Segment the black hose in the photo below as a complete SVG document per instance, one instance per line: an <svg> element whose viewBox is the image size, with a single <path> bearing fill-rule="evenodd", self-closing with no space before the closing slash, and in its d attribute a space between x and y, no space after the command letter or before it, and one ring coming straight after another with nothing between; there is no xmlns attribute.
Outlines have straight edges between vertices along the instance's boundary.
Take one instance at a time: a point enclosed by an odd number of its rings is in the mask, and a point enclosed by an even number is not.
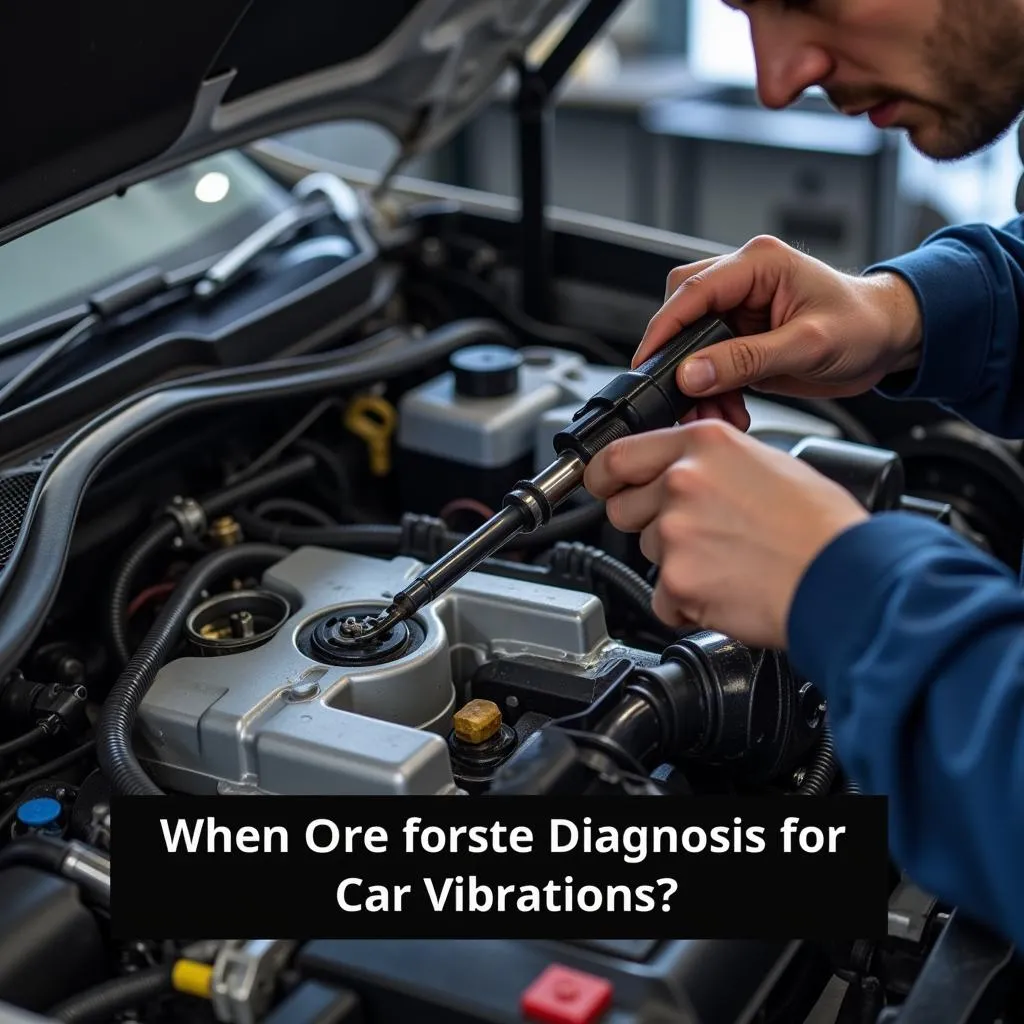
<svg viewBox="0 0 1024 1024"><path fill-rule="evenodd" d="M126 795L164 795L141 768L132 748L132 736L139 707L156 674L180 639L185 619L207 589L217 580L235 573L273 564L290 554L287 549L265 544L242 544L207 555L193 566L165 604L155 622L114 685L103 705L97 728L97 755L100 766L115 793Z"/></svg>
<svg viewBox="0 0 1024 1024"><path fill-rule="evenodd" d="M258 540L295 546L308 545L343 549L361 553L393 554L399 552L403 539L402 526L387 524L346 524L335 526L296 526L269 521L253 512L237 510L235 514L247 535ZM515 537L503 547L502 551L521 551L549 547L594 525L604 517L604 505L596 502L554 516L548 524L532 532ZM467 534L446 531L441 539L444 547L449 550L464 540Z"/></svg>
<svg viewBox="0 0 1024 1024"><path fill-rule="evenodd" d="M262 520L274 515L289 515L301 517L314 525L329 527L340 525L330 515L318 508L306 502L288 498L275 498L261 502L253 511L253 515Z"/></svg>
<svg viewBox="0 0 1024 1024"><path fill-rule="evenodd" d="M28 732L0 744L0 757L7 757L30 747L48 735L47 729L40 725L35 727Z"/></svg>
<svg viewBox="0 0 1024 1024"><path fill-rule="evenodd" d="M212 517L228 513L235 507L278 488L288 485L309 475L316 467L316 459L311 455L305 454L263 471L257 476L239 481L199 501L207 517Z"/></svg>
<svg viewBox="0 0 1024 1024"><path fill-rule="evenodd" d="M799 796L825 796L830 790L838 770L838 764L831 729L827 720L822 723L820 741L813 758L797 791Z"/></svg>
<svg viewBox="0 0 1024 1024"><path fill-rule="evenodd" d="M297 526L265 519L247 511L237 510L235 514L246 535L254 540L291 546L311 545L350 550L354 552L392 554L397 553L401 545L403 533L401 526L388 524L345 524L328 527L322 526Z"/></svg>
<svg viewBox="0 0 1024 1024"><path fill-rule="evenodd" d="M94 478L113 459L179 419L198 416L227 407L259 405L304 396L321 396L425 370L467 344L485 342L516 345L515 336L493 320L465 319L421 336L398 352L383 351L355 361L345 353L277 360L232 370L194 374L147 388L115 403L69 437L48 462L25 517L33 523L22 534L0 578L0 678L10 673L34 642L39 626L50 610L65 569L65 555L78 514L80 501ZM7 421L17 422L16 412L3 417L5 442L15 447Z"/></svg>
<svg viewBox="0 0 1024 1024"><path fill-rule="evenodd" d="M11 833L13 825L15 821L20 804L16 798L0 816L0 844L7 843L12 839Z"/></svg>
<svg viewBox="0 0 1024 1024"><path fill-rule="evenodd" d="M161 995L172 992L172 966L163 965L144 969L134 973L110 980L82 993L76 994L49 1011L48 1017L64 1024L105 1024L116 1015L137 1007Z"/></svg>
<svg viewBox="0 0 1024 1024"><path fill-rule="evenodd" d="M108 618L112 643L122 666L127 664L131 655L127 638L127 607L142 568L159 552L167 548L179 533L178 521L168 513L138 539L123 560L115 576L108 607ZM198 501L207 519L223 514L236 506L303 477L316 468L313 455L306 454L274 467L256 476L225 488Z"/></svg>
<svg viewBox="0 0 1024 1024"><path fill-rule="evenodd" d="M590 572L598 580L611 588L645 618L653 620L654 616L651 606L653 595L653 588L637 573L626 565L600 549L590 548Z"/></svg>
<svg viewBox="0 0 1024 1024"><path fill-rule="evenodd" d="M0 781L0 793L10 792L24 787L39 780L48 778L80 761L93 752L95 745L93 740L89 740L58 757L34 768Z"/></svg>
<svg viewBox="0 0 1024 1024"><path fill-rule="evenodd" d="M174 519L168 517L158 522L145 533L129 550L116 573L109 601L109 623L111 631L111 640L122 665L127 663L130 657L127 641L127 623L126 619L128 602L136 581L142 569L159 552L169 546L178 532L178 525Z"/></svg>
<svg viewBox="0 0 1024 1024"><path fill-rule="evenodd" d="M342 457L325 444L310 438L302 438L293 444L296 450L312 454L325 469L335 489L333 508L341 522L370 522L360 510L350 485L348 470ZM326 479L321 479L318 474L317 483L326 484ZM329 488L323 486L323 490L329 493Z"/></svg>
<svg viewBox="0 0 1024 1024"><path fill-rule="evenodd" d="M68 852L68 846L64 841L50 837L35 835L27 835L10 843L0 851L0 869L16 866L28 866L41 869L53 873L59 873L64 860Z"/></svg>

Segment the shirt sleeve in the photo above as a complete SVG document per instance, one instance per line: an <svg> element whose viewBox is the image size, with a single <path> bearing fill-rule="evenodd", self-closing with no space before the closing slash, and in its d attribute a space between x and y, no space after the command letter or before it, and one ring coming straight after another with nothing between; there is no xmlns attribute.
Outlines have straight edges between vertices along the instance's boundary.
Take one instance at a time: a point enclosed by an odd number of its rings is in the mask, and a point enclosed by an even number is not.
<svg viewBox="0 0 1024 1024"><path fill-rule="evenodd" d="M886 378L877 390L891 399L930 399L993 435L1007 438L1024 436L1024 358L1021 351L1024 322L1024 216L998 228L982 225L959 226L943 229L910 253L871 267L865 272L890 271L903 277L914 292L922 312L924 329L922 359L916 370Z"/></svg>
<svg viewBox="0 0 1024 1024"><path fill-rule="evenodd" d="M837 752L846 772L868 792L887 795L890 809L890 852L917 884L1024 946L1024 598L1011 571L947 529L909 512L878 515L839 536L810 566L800 584L789 617L790 658L800 674L815 682L826 696Z"/></svg>

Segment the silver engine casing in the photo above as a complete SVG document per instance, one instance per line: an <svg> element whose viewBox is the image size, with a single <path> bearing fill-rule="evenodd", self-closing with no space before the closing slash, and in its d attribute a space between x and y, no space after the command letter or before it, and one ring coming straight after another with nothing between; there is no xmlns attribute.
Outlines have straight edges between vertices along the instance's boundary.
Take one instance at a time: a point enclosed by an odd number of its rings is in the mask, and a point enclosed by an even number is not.
<svg viewBox="0 0 1024 1024"><path fill-rule="evenodd" d="M311 659L298 646L304 629L327 613L368 606L382 606L424 567L412 558L382 559L312 547L300 548L263 574L262 586L288 599L294 614L268 642L253 650L217 657L184 657L162 667L141 706L135 747L148 772L167 788L194 793L225 792L314 795L441 794L458 792L452 774L446 740L454 709L466 698L465 685L476 667L497 656L527 656L591 669L624 649L608 636L603 606L594 595L480 573L471 573L416 617L424 636L418 647L383 665L337 667Z"/></svg>

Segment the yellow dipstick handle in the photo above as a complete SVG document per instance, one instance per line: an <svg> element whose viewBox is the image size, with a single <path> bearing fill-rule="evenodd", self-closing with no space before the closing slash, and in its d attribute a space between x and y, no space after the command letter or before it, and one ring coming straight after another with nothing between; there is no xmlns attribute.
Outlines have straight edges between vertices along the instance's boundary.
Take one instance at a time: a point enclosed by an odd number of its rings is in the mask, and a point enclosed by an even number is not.
<svg viewBox="0 0 1024 1024"><path fill-rule="evenodd" d="M354 434L366 442L368 449L370 469L375 476L382 477L387 476L391 469L390 441L396 426L398 417L395 408L383 398L368 395L355 398L348 406L345 416L345 426Z"/></svg>
<svg viewBox="0 0 1024 1024"><path fill-rule="evenodd" d="M201 998L210 999L212 994L212 986L213 966L201 962L184 959L176 961L172 970L172 985L176 991Z"/></svg>

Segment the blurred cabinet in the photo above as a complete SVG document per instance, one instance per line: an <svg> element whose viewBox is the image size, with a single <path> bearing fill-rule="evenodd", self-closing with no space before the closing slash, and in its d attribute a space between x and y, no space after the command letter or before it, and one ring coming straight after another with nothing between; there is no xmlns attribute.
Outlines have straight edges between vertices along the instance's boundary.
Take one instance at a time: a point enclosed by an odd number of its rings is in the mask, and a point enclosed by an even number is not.
<svg viewBox="0 0 1024 1024"><path fill-rule="evenodd" d="M659 226L737 246L758 234L773 234L841 268L857 269L900 252L906 229L898 192L899 142L861 120L852 120L811 102L785 112L759 109L745 91L716 98L658 102L645 108L642 121L653 142Z"/></svg>

